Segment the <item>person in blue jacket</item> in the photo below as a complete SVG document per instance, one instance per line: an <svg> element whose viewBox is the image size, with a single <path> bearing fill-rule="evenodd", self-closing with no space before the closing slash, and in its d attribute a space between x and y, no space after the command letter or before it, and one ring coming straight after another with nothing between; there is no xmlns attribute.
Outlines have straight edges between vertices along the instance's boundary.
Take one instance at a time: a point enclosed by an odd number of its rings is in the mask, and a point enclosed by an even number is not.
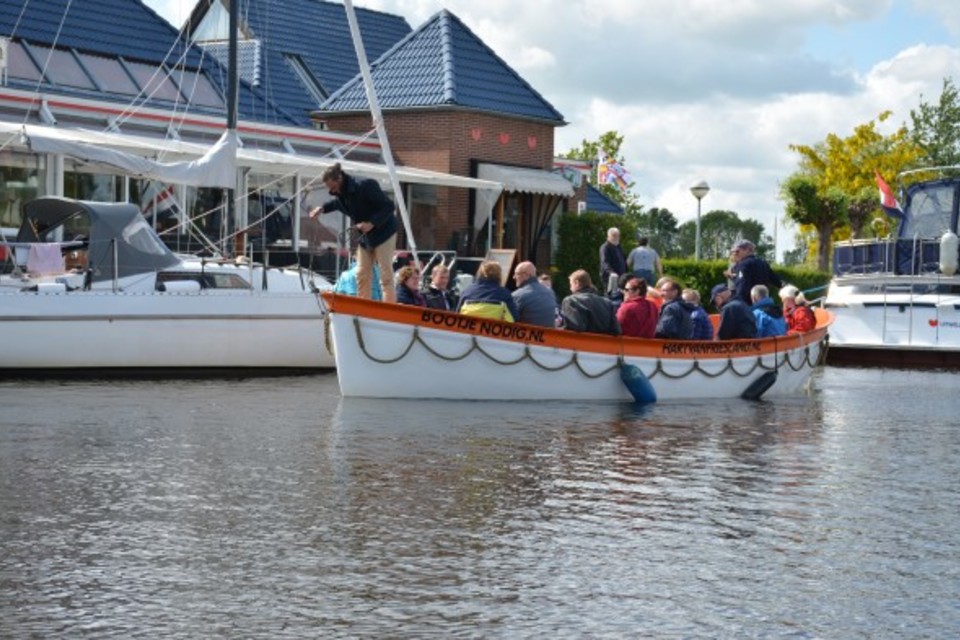
<svg viewBox="0 0 960 640"><path fill-rule="evenodd" d="M499 263L495 261L484 261L478 269L476 280L462 291L458 305L458 312L470 315L513 322L519 318L520 314L510 291L501 285L502 277L502 269Z"/></svg>
<svg viewBox="0 0 960 640"><path fill-rule="evenodd" d="M757 331L757 337L783 336L787 334L787 324L781 308L776 306L770 297L768 288L763 285L755 285L750 292L753 302L751 309L756 321Z"/></svg>
<svg viewBox="0 0 960 640"><path fill-rule="evenodd" d="M313 208L309 213L311 220L322 213L340 211L351 219L354 227L361 233L357 253L357 296L372 299L373 264L379 265L381 286L384 300L388 302L396 302L396 295L393 277L393 255L396 247L397 225L394 203L387 197L375 179L357 179L342 171L341 164L337 163L324 171L322 179L333 198L322 205Z"/></svg>
<svg viewBox="0 0 960 640"><path fill-rule="evenodd" d="M730 271L734 279L734 296L742 301L748 306L752 305L751 291L754 286L761 284L767 286L768 290L774 288L779 289L782 285L780 278L775 274L767 262L755 254L755 246L751 241L743 239L737 242L730 251L737 261Z"/></svg>
<svg viewBox="0 0 960 640"><path fill-rule="evenodd" d="M714 286L711 292L711 299L720 312L720 321L717 331L717 339L722 340L756 338L756 321L749 307L739 298L734 297L733 292L725 282Z"/></svg>

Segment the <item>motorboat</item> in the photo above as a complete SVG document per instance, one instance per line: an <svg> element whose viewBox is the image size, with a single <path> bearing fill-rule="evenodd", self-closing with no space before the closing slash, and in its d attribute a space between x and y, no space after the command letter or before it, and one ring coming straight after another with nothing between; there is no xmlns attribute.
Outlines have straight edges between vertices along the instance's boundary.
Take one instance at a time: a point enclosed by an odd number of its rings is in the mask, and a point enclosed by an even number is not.
<svg viewBox="0 0 960 640"><path fill-rule="evenodd" d="M827 348L827 332L832 319L830 312L817 308L817 326L807 333L759 339L720 341L662 340L592 334L484 319L452 312L364 300L335 293L322 292L329 315L340 390L344 397L413 398L459 400L584 400L644 402L717 398L746 398L797 393L804 389L816 367L823 361Z"/></svg>
<svg viewBox="0 0 960 640"><path fill-rule="evenodd" d="M958 270L957 216L960 199L960 178L952 177L920 181L907 187L902 194L903 209L891 196L887 211L898 219L896 232L873 239L858 239L836 243L834 250L834 273L823 305L835 315L835 321L830 331L829 364L877 365L919 367L957 367L960 363L960 276Z"/></svg>
<svg viewBox="0 0 960 640"><path fill-rule="evenodd" d="M46 196L24 204L22 224L13 243L4 241L5 269L0 278L0 369L3 373L93 375L141 373L187 375L212 372L235 375L309 371L334 367L332 354L325 342L325 309L318 292L333 288L322 276L299 268L271 268L242 259L229 260L176 255L165 245L134 204L90 202Z"/></svg>

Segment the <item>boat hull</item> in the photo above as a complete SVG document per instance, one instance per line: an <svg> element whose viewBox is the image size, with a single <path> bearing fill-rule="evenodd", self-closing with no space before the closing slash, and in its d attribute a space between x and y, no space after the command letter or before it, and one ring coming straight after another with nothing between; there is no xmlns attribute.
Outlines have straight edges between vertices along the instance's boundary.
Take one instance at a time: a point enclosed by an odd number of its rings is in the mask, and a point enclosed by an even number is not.
<svg viewBox="0 0 960 640"><path fill-rule="evenodd" d="M825 301L825 307L833 313L835 320L830 332L831 345L828 360L831 365L887 366L929 368L960 368L960 279L936 275L924 276L891 276L855 276L834 278Z"/></svg>
<svg viewBox="0 0 960 640"><path fill-rule="evenodd" d="M453 313L365 301L333 294L322 294L328 303L341 394L348 397L425 398L484 400L573 400L634 401L633 395L621 379L622 364L636 365L654 388L658 401L740 397L767 372L776 372L776 380L765 395L793 394L803 389L825 352L826 327L805 335L771 339L718 342L647 340L586 334L471 318Z"/></svg>
<svg viewBox="0 0 960 640"><path fill-rule="evenodd" d="M132 293L101 291L58 293L19 292L0 293L0 335L4 335L4 345L0 352L0 369L5 373L62 373L73 372L94 375L116 372L209 371L229 372L306 371L334 367L333 355L326 345L322 302L317 295L307 292L286 293L257 291L211 290L197 293Z"/></svg>

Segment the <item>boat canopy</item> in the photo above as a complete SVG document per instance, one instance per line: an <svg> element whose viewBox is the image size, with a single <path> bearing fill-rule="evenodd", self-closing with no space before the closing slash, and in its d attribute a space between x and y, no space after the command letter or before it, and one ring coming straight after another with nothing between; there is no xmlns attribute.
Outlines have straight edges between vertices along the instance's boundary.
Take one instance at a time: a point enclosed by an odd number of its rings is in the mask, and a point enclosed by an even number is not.
<svg viewBox="0 0 960 640"><path fill-rule="evenodd" d="M127 203L109 203L82 201L57 197L42 197L27 202L23 208L23 221L17 236L17 243L56 242L83 242L86 246L88 262L94 281L110 280L114 278L153 272L178 265L179 260L162 241L135 205Z"/></svg>

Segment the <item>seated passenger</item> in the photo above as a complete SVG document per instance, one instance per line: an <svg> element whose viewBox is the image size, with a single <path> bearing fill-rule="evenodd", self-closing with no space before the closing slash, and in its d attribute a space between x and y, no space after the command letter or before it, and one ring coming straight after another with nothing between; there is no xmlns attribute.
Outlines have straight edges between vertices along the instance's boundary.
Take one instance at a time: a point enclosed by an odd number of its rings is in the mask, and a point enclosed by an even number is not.
<svg viewBox="0 0 960 640"><path fill-rule="evenodd" d="M741 299L733 297L733 292L726 283L715 285L711 292L711 299L720 312L720 323L717 330L717 338L722 340L755 338L757 329L755 319L749 307Z"/></svg>
<svg viewBox="0 0 960 640"><path fill-rule="evenodd" d="M561 306L561 311L564 321L564 327L572 331L620 335L620 327L616 317L612 301L597 292L587 271L580 269L571 274L569 279L571 294L563 299Z"/></svg>
<svg viewBox="0 0 960 640"><path fill-rule="evenodd" d="M519 314L516 320L524 323L553 328L555 324L556 310L556 298L552 291L543 285L537 278L536 267L532 262L526 261L521 263L515 268L514 277L517 287L512 296L516 304Z"/></svg>
<svg viewBox="0 0 960 640"><path fill-rule="evenodd" d="M563 319L559 305L556 300L556 295L553 289L552 281L552 277L549 273L543 272L538 277L538 281L554 295L555 314L554 327L563 327Z"/></svg>
<svg viewBox="0 0 960 640"><path fill-rule="evenodd" d="M686 340L691 338L693 334L693 322L691 316L694 308L681 298L681 286L671 279L665 279L659 289L663 299L655 332L655 338Z"/></svg>
<svg viewBox="0 0 960 640"><path fill-rule="evenodd" d="M399 269L396 274L396 289L397 303L415 306L426 307L426 302L423 295L419 292L419 282L420 272L413 266L408 265Z"/></svg>
<svg viewBox="0 0 960 640"><path fill-rule="evenodd" d="M802 292L792 285L785 285L778 294L783 302L784 313L789 333L803 333L814 329L816 325L816 318L814 312L809 306Z"/></svg>
<svg viewBox="0 0 960 640"><path fill-rule="evenodd" d="M700 304L700 296L698 291L694 289L684 289L681 297L695 309L691 313L691 319L693 323L693 330L692 339L697 340L713 340L713 325L708 315Z"/></svg>
<svg viewBox="0 0 960 640"><path fill-rule="evenodd" d="M646 338L654 338L659 313L655 304L647 298L647 282L641 278L631 275L625 284L623 291L624 300L617 311L617 318L624 336Z"/></svg>
<svg viewBox="0 0 960 640"><path fill-rule="evenodd" d="M751 309L755 318L757 327L757 337L770 337L787 335L787 324L783 316L782 310L774 304L765 285L755 285L751 290L751 298L753 302Z"/></svg>
<svg viewBox="0 0 960 640"><path fill-rule="evenodd" d="M438 264L432 268L430 274L431 280L427 287L423 292L427 307L432 308L446 310L455 310L457 307L457 297L455 293L449 289L450 271L446 265Z"/></svg>
<svg viewBox="0 0 960 640"><path fill-rule="evenodd" d="M462 291L458 306L458 311L463 314L512 322L520 315L511 293L501 285L502 271L499 263L495 261L484 261L477 270L476 280Z"/></svg>
<svg viewBox="0 0 960 640"><path fill-rule="evenodd" d="M334 292L353 296L357 296L357 279L356 279L358 267L356 262L352 261L349 269L341 273L334 287ZM373 270L373 277L371 285L372 295L372 300L383 300L383 295L379 275L379 265L375 264Z"/></svg>

